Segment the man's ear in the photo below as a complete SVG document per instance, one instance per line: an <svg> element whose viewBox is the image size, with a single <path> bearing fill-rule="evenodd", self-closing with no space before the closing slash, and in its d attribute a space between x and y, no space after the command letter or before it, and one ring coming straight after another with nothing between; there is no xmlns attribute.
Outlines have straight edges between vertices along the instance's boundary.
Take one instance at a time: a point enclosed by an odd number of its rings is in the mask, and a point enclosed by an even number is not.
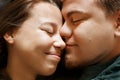
<svg viewBox="0 0 120 80"><path fill-rule="evenodd" d="M116 20L116 26L115 29L116 27L115 34L116 38L118 35L120 38L120 10L116 12L118 13L115 14Z"/></svg>
<svg viewBox="0 0 120 80"><path fill-rule="evenodd" d="M4 34L6 35L3 36L7 43L8 42L10 44L12 44L14 42L14 38L12 34L13 33L8 33L10 32Z"/></svg>

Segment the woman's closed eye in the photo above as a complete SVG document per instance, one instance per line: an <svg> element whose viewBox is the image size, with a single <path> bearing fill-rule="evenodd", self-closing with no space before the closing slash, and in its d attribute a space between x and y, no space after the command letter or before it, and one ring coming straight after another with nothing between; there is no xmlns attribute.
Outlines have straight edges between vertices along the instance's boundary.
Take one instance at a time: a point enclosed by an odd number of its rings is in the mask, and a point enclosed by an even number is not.
<svg viewBox="0 0 120 80"><path fill-rule="evenodd" d="M54 33L54 29L53 29L52 25L48 24L42 24L40 28L42 30L49 34L53 34Z"/></svg>

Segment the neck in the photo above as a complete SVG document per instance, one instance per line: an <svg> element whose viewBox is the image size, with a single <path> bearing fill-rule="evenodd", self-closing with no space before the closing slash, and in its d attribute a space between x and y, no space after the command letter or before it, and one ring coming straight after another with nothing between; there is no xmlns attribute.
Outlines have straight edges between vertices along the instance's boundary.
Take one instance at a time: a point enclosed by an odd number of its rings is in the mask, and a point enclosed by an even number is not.
<svg viewBox="0 0 120 80"><path fill-rule="evenodd" d="M12 55L13 56L9 55L8 60L6 71L12 80L35 80L36 76L34 72L34 70L33 72L31 68L28 67L30 66L26 66L24 62L17 57Z"/></svg>
<svg viewBox="0 0 120 80"><path fill-rule="evenodd" d="M100 63L107 62L114 59L119 56L120 56L120 43L116 43L114 46L114 49L109 53L107 54L109 55L105 55L107 56L103 58L103 61L102 59Z"/></svg>

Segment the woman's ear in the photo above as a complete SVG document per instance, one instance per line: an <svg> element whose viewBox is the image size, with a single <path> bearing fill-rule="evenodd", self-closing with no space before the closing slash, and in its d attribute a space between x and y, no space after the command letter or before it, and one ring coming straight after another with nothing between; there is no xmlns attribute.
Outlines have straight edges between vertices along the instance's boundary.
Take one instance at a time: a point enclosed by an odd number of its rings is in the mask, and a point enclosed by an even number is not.
<svg viewBox="0 0 120 80"><path fill-rule="evenodd" d="M14 42L14 38L12 34L13 33L8 33L10 32L4 34L6 35L3 36L7 43L8 42L10 44L12 44Z"/></svg>
<svg viewBox="0 0 120 80"><path fill-rule="evenodd" d="M118 13L115 14L116 18L116 26L115 29L116 27L115 34L116 38L118 35L120 38L120 10L116 12Z"/></svg>

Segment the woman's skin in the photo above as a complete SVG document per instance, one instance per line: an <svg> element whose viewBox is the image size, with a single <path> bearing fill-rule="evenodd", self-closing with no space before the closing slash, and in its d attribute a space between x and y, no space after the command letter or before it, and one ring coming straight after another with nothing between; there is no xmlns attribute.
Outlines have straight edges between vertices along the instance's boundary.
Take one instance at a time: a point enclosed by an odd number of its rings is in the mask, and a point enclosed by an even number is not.
<svg viewBox="0 0 120 80"><path fill-rule="evenodd" d="M55 72L57 65L59 62L61 58L61 51L65 46L65 44L62 39L60 35L59 30L61 28L62 24L62 16L59 9L55 6L52 4L45 2L39 2L32 7L34 8L31 8L30 13L31 14L29 18L20 26L20 28L4 35L4 39L6 40L8 47L8 62L6 70L9 75L12 79L13 80L35 80L36 75L41 75L45 76L53 74Z"/></svg>

